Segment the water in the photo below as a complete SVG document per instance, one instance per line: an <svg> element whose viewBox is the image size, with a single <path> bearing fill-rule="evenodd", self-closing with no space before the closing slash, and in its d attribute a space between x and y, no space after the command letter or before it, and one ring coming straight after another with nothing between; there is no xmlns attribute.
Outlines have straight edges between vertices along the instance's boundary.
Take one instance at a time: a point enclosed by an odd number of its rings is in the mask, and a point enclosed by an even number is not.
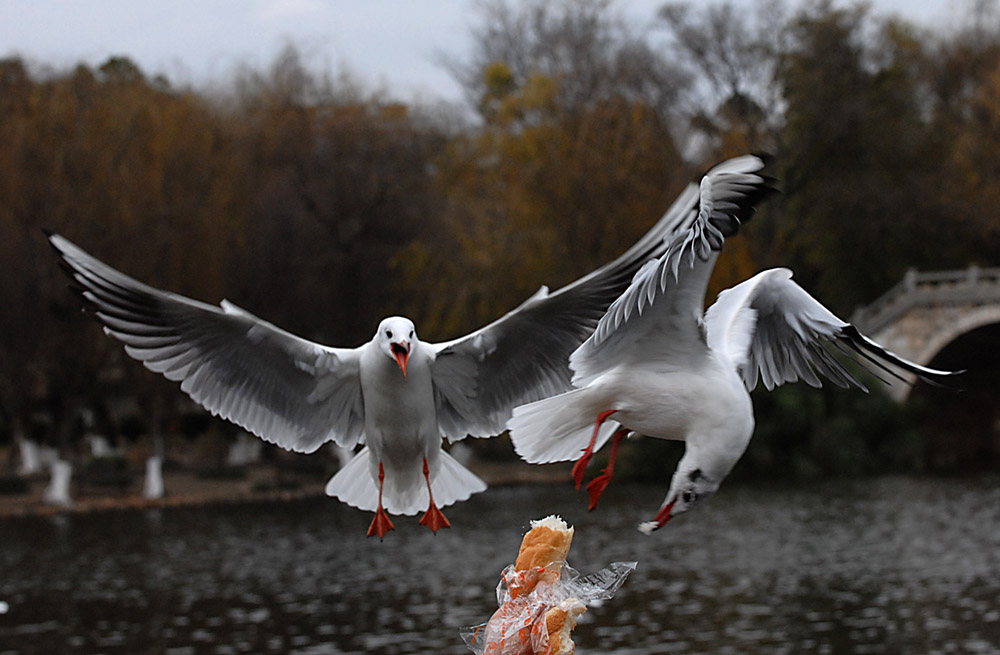
<svg viewBox="0 0 1000 655"><path fill-rule="evenodd" d="M666 487L611 486L594 514L585 512L586 494L566 486L493 489L447 511L454 527L435 536L416 524L416 517L402 517L383 543L363 537L371 517L327 499L208 508L141 511L0 521L0 627L0 655L70 653L201 655L205 654L466 653L457 628L485 621L496 607L494 591L501 569L513 560L528 520L558 511L578 528L569 562L585 574L616 560L638 560L639 566L615 598L587 612L574 634L580 654L878 653L1000 653L1000 477L965 480L894 478L816 483L766 488L727 486L707 504L647 538L633 526L653 514Z"/></svg>

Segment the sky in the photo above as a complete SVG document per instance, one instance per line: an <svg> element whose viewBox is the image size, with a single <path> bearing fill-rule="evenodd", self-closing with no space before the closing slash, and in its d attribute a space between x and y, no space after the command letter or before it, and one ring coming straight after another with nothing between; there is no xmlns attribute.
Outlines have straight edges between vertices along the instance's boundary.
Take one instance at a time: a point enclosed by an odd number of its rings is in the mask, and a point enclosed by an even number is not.
<svg viewBox="0 0 1000 655"><path fill-rule="evenodd" d="M162 74L174 85L202 87L227 80L241 64L263 71L286 44L295 43L311 67L336 72L347 69L368 90L385 90L396 100L459 102L461 89L441 62L442 55L459 59L471 47L470 30L477 20L476 0L0 0L0 56L19 55L33 65L66 71L81 62L96 67L110 56L123 55L135 61L147 76ZM969 0L869 0L877 13L895 13L919 25L945 25L955 22L956 6L965 7ZM640 28L648 27L664 0L618 0L615 6Z"/></svg>

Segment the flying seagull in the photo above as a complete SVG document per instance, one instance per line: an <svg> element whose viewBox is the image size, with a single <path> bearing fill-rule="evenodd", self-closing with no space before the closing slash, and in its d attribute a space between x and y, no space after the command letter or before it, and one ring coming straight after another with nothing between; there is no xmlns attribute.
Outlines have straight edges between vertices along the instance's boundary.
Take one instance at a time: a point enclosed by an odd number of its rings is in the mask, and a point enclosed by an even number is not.
<svg viewBox="0 0 1000 655"><path fill-rule="evenodd" d="M819 388L821 375L841 387L867 389L833 353L842 352L877 375L885 373L899 377L898 368L932 383L942 383L957 372L935 370L917 365L881 347L829 311L792 280L792 272L785 268L768 269L722 293L706 313L703 309L708 280L725 238L736 233L739 223L714 224L710 217L699 215L684 225L688 234L671 242L666 252L640 269L626 291L610 307L592 335L570 356L573 390L515 408L508 426L516 452L530 464L578 459L572 471L578 489L593 453L612 440L608 466L587 485L593 510L611 478L620 441L635 434L685 442L685 452L678 464L666 496L653 520L639 525L648 534L713 495L747 447L755 427L750 392L761 379L767 389L800 379Z"/></svg>
<svg viewBox="0 0 1000 655"><path fill-rule="evenodd" d="M440 509L487 488L483 482L442 449L442 437L454 442L469 436L486 437L501 433L514 407L570 389L569 355L596 329L598 321L643 265L663 254L676 234L683 234L692 217L701 216L711 224L733 225L768 187L766 178L754 173L764 165L761 158L749 155L723 162L686 188L649 232L617 259L551 294L545 286L504 317L470 334L441 344L421 340L412 321L399 315L382 320L370 341L356 348L327 347L298 337L224 300L217 307L145 285L99 261L60 235L48 235L77 289L109 335L124 343L126 353L172 381L210 412L236 423L264 440L294 451L311 453L329 440L345 448L366 446L327 483L326 493L352 506L376 513L367 534L382 537L394 527L388 513L412 515L426 509L419 522L434 531L450 525Z"/></svg>

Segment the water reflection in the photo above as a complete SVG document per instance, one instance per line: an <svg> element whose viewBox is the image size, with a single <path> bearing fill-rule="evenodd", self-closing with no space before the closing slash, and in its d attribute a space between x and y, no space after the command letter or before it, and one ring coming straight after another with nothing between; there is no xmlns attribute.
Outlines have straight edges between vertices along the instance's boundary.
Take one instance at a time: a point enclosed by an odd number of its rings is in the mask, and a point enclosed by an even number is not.
<svg viewBox="0 0 1000 655"><path fill-rule="evenodd" d="M613 600L586 613L575 634L579 653L905 653L1000 652L1000 478L969 481L892 478L768 488L726 487L709 504L646 538L634 526L653 512L663 489L611 486L596 513L585 512L585 495L564 487L494 489L448 511L455 529L434 535L404 518L382 544L363 537L370 517L325 499L297 503L113 513L0 522L0 598L9 608L0 618L0 655L47 653L167 653L174 655L249 653L465 653L457 628L482 622L495 610L494 589L501 569L514 558L526 520L559 511L578 528L570 564L586 573L617 560L639 560L639 567Z"/></svg>

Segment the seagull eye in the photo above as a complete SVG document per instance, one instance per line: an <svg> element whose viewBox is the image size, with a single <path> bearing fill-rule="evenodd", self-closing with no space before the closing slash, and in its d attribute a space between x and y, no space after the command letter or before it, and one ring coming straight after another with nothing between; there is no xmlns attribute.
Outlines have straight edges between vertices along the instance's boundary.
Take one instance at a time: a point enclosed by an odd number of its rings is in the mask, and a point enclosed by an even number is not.
<svg viewBox="0 0 1000 655"><path fill-rule="evenodd" d="M387 338L391 339L393 335L391 330L386 330L386 334Z"/></svg>
<svg viewBox="0 0 1000 655"><path fill-rule="evenodd" d="M413 333L414 335L412 328L409 333L409 338L413 339Z"/></svg>

